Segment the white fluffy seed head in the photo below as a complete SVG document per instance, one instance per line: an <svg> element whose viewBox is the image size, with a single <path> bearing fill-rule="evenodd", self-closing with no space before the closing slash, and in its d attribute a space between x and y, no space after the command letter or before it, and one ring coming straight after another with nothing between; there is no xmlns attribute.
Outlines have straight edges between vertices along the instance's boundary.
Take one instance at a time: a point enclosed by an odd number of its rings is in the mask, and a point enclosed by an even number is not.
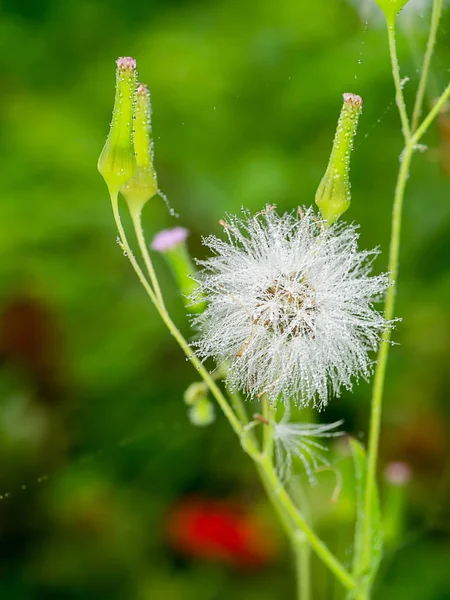
<svg viewBox="0 0 450 600"><path fill-rule="evenodd" d="M292 399L298 404L314 403L318 407L325 405L330 394L337 395L342 387L350 389L354 378L370 376L372 362L367 353L376 349L386 320L373 308L373 301L386 290L388 283L387 275L370 276L371 264L378 251L357 251L358 235L354 227L340 224L327 228L316 217L312 209L279 216L271 206L263 211L254 216L247 212L242 219L231 217L225 227L227 241L210 236L203 242L214 252L212 257L198 263L203 267L199 275L198 296L209 303L206 309L195 321L202 334L196 344L201 356L228 363L228 385L241 389L247 396L258 397L265 393L271 401Z"/></svg>

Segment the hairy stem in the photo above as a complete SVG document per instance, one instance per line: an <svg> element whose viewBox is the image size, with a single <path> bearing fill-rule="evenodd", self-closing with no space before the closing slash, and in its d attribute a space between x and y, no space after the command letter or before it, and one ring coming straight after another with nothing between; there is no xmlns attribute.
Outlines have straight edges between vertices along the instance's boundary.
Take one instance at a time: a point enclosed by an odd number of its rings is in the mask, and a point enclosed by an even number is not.
<svg viewBox="0 0 450 600"><path fill-rule="evenodd" d="M303 515L299 512L288 494L283 487L277 476L271 460L262 454L262 458L260 465L268 484L274 495L272 498L282 509L285 514L300 531L303 532L308 543L316 554L333 573L340 582L349 590L355 590L357 586L356 581L328 548L322 540L315 534L306 521Z"/></svg>
<svg viewBox="0 0 450 600"><path fill-rule="evenodd" d="M396 92L395 97L396 103L399 111L402 127L402 129L405 140L409 140L411 134L410 129L409 121L406 108L400 74L400 70L396 47L396 42L395 23L388 23L388 35L389 49L391 61L393 78Z"/></svg>
<svg viewBox="0 0 450 600"><path fill-rule="evenodd" d="M413 136L411 140L413 144L417 144L420 140L426 131L450 97L450 82L442 94L416 131Z"/></svg>
<svg viewBox="0 0 450 600"><path fill-rule="evenodd" d="M261 454L254 449L249 453L257 465L263 483L283 525L291 538L296 528L300 529L304 534L307 541L316 553L348 590L356 589L356 583L350 574L311 529L304 518L297 510L293 502L278 480L272 461L271 450L273 439L265 438L266 452ZM111 196L113 212L122 245L127 256L140 281L168 329L205 382L227 418L234 431L242 442L246 434L242 425L211 376L194 353L170 317L165 308L159 301L154 290L146 278L131 249L121 222L118 204L118 196ZM138 238L142 235L141 249L148 253L141 229L135 232ZM270 418L269 407L267 409Z"/></svg>
<svg viewBox="0 0 450 600"><path fill-rule="evenodd" d="M383 334L378 354L372 394L370 423L364 508L363 549L363 564L367 570L370 563L371 540L373 521L372 509L374 505L374 495L376 491L376 474L380 434L384 385L391 335L391 329L388 324ZM395 192L392 216L391 237L388 265L390 286L386 294L384 312L386 320L392 320L394 316L396 285L398 273L403 201L412 158L416 145L424 134L450 96L450 83L436 103L412 136L405 136L405 147L401 156L401 162ZM397 72L393 69L394 81ZM397 61L393 59L393 63Z"/></svg>
<svg viewBox="0 0 450 600"><path fill-rule="evenodd" d="M196 369L205 382L227 418L236 434L240 437L242 430L242 426L240 422L229 405L225 397L207 370L194 353L170 317L165 308L158 300L153 289L147 280L129 245L126 235L121 222L118 206L118 200L117 195L111 197L113 212L116 224L122 244L128 258L140 281L153 303L163 321L191 363Z"/></svg>
<svg viewBox="0 0 450 600"><path fill-rule="evenodd" d="M426 91L430 68L431 61L434 50L439 23L442 11L443 0L434 0L433 5L430 28L425 55L424 57L419 84L414 107L411 126L412 132L416 131L419 121Z"/></svg>
<svg viewBox="0 0 450 600"><path fill-rule="evenodd" d="M141 211L131 210L130 208L130 212L132 219L134 228L139 247L152 285L159 303L164 307L164 302L161 290L147 247L142 227L141 215Z"/></svg>

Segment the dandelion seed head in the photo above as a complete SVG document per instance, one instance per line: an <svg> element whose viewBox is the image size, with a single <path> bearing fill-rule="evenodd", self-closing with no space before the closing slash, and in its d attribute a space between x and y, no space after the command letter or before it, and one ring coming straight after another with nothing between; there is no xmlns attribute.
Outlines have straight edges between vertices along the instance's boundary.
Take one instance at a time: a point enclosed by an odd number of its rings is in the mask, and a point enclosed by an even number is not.
<svg viewBox="0 0 450 600"><path fill-rule="evenodd" d="M267 394L270 401L291 399L298 404L324 406L331 394L338 395L342 387L350 389L355 378L370 376L372 361L368 353L376 349L385 321L372 304L388 287L387 275L370 276L371 264L378 251L357 251L358 234L354 226L341 224L326 228L311 209L279 216L272 206L254 216L245 211L243 218L231 217L224 225L227 240L211 236L203 240L213 253L212 257L198 263L202 268L198 276L197 295L208 303L206 310L195 319L201 333L196 345L203 358L212 357L220 363L226 361L228 366L228 384L252 397Z"/></svg>

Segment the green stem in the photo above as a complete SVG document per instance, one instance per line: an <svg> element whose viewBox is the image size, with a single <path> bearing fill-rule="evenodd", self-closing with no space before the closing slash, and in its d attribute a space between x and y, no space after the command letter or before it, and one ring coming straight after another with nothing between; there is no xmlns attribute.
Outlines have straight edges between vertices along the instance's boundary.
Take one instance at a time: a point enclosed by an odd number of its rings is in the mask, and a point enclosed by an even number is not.
<svg viewBox="0 0 450 600"><path fill-rule="evenodd" d="M296 541L296 563L297 571L298 593L299 600L311 600L311 586L310 567L311 569L310 561L311 555L310 548L307 542L305 535L298 533Z"/></svg>
<svg viewBox="0 0 450 600"><path fill-rule="evenodd" d="M207 370L202 364L188 344L170 317L165 308L158 300L152 288L148 282L131 249L121 222L118 206L118 196L111 196L113 213L121 241L128 258L140 281L168 329L180 346L193 366L195 367L217 401L220 407L229 421L236 434L240 436L242 432L242 426L219 388Z"/></svg>
<svg viewBox="0 0 450 600"><path fill-rule="evenodd" d="M263 426L263 452L265 457L272 462L273 458L274 429L273 425L274 417L274 410L269 401L265 393L262 397L263 416L266 422Z"/></svg>
<svg viewBox="0 0 450 600"><path fill-rule="evenodd" d="M435 45L437 32L442 11L443 0L434 0L433 5L430 30L425 54L417 93L413 112L411 128L412 132L416 131L419 121L427 85L431 61Z"/></svg>
<svg viewBox="0 0 450 600"><path fill-rule="evenodd" d="M269 492L269 497L273 502L282 523L287 530L292 531L291 522L304 533L306 539L316 553L347 589L352 590L356 589L356 582L349 573L308 525L305 519L297 510L293 502L279 481L272 463L272 448L273 438L265 437L266 450L265 454L260 454L254 449L249 453L257 464L264 485ZM242 425L213 379L196 356L168 314L164 306L158 300L153 289L147 280L129 245L126 235L121 222L118 206L118 196L111 196L113 212L120 238L129 260L139 279L165 324L188 358L205 382L227 418L235 432L242 442L245 435ZM270 409L267 405L267 416L270 416Z"/></svg>
<svg viewBox="0 0 450 600"><path fill-rule="evenodd" d="M378 354L372 394L370 423L364 508L363 547L363 565L368 568L370 561L372 522L373 518L372 509L374 505L374 495L376 491L376 474L381 423L383 394L386 370L390 346L391 330L389 325L384 331ZM425 119L412 136L405 139L405 146L401 159L401 164L398 176L393 204L391 237L388 266L390 284L385 299L384 316L388 322L394 318L395 300L395 285L398 274L402 212L404 195L409 173L412 156L416 145L450 96L450 83Z"/></svg>
<svg viewBox="0 0 450 600"><path fill-rule="evenodd" d="M429 113L415 132L411 140L413 144L417 144L426 131L450 97L450 82Z"/></svg>
<svg viewBox="0 0 450 600"><path fill-rule="evenodd" d="M277 476L272 463L267 457L263 456L260 464L270 489L274 490L276 502L280 505L286 515L304 534L309 544L316 554L333 573L340 582L349 590L356 590L357 584L354 579L328 548L309 526L302 514L297 509L292 500L283 487Z"/></svg>
<svg viewBox="0 0 450 600"><path fill-rule="evenodd" d="M159 303L164 307L164 302L161 290L146 244L142 227L141 212L140 210L130 210L134 228L139 247L152 285Z"/></svg>
<svg viewBox="0 0 450 600"><path fill-rule="evenodd" d="M396 47L395 21L394 23L388 23L388 38L393 77L396 91L395 98L399 112L402 126L402 129L405 140L409 140L411 134L409 122L405 103L400 75L400 70Z"/></svg>
<svg viewBox="0 0 450 600"><path fill-rule="evenodd" d="M231 403L235 412L241 421L245 425L249 423L248 416L245 407L244 402L239 392L235 390L229 390L228 393Z"/></svg>
<svg viewBox="0 0 450 600"><path fill-rule="evenodd" d="M376 474L381 423L383 393L387 362L390 348L391 328L388 324L383 334L378 354L372 395L369 440L368 445L368 458L364 505L363 550L363 564L367 570L370 563L371 544L374 498L376 491ZM395 192L392 217L392 227L388 266L390 286L386 294L384 312L385 320L390 321L394 318L395 298L395 284L398 273L402 211L404 195L413 151L413 144L407 144L403 154Z"/></svg>

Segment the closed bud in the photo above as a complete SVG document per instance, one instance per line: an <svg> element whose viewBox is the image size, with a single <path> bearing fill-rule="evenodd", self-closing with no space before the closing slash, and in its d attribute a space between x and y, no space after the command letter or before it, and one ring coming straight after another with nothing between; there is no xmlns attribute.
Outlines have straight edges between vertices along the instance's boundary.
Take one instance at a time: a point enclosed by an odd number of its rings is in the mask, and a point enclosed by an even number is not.
<svg viewBox="0 0 450 600"><path fill-rule="evenodd" d="M325 221L331 226L349 207L351 200L351 187L349 174L350 168L350 158L359 117L363 102L361 97L350 93L343 94L344 102L341 111L329 161L325 174L320 183L316 193L315 200Z"/></svg>
<svg viewBox="0 0 450 600"><path fill-rule="evenodd" d="M205 398L195 403L189 410L188 415L189 419L192 425L203 427L209 425L213 422L215 418L215 414L214 405L206 398Z"/></svg>
<svg viewBox="0 0 450 600"><path fill-rule="evenodd" d="M199 402L207 397L207 390L205 384L202 382L195 382L190 384L184 393L184 400L187 406L192 406Z"/></svg>
<svg viewBox="0 0 450 600"><path fill-rule="evenodd" d="M389 26L393 26L398 13L400 12L403 7L407 4L408 0L375 0L378 5L384 14L387 22Z"/></svg>
<svg viewBox="0 0 450 600"><path fill-rule="evenodd" d="M157 177L153 165L153 142L151 134L151 110L150 93L147 87L139 83L136 94L134 133L134 147L136 159L136 169L132 178L122 187L121 191L127 202L131 212L140 212L147 201L153 197L158 191Z"/></svg>
<svg viewBox="0 0 450 600"><path fill-rule="evenodd" d="M121 188L134 175L136 164L133 141L133 115L136 86L136 61L128 56L117 59L116 82L116 92L112 120L108 136L98 161L98 169L105 181L112 196L117 196Z"/></svg>
<svg viewBox="0 0 450 600"><path fill-rule="evenodd" d="M396 545L402 538L404 534L405 524L407 497L407 489L412 477L412 472L410 466L403 462L391 462L387 466L384 472L384 492L383 521L384 543L388 546Z"/></svg>
<svg viewBox="0 0 450 600"><path fill-rule="evenodd" d="M184 299L186 308L192 312L198 313L203 311L205 307L202 302L192 303L191 295L197 287L197 283L194 278L196 271L188 250L186 243L188 232L185 228L177 227L172 229L162 230L155 237L151 245L152 249L161 253L165 258L172 272Z"/></svg>

